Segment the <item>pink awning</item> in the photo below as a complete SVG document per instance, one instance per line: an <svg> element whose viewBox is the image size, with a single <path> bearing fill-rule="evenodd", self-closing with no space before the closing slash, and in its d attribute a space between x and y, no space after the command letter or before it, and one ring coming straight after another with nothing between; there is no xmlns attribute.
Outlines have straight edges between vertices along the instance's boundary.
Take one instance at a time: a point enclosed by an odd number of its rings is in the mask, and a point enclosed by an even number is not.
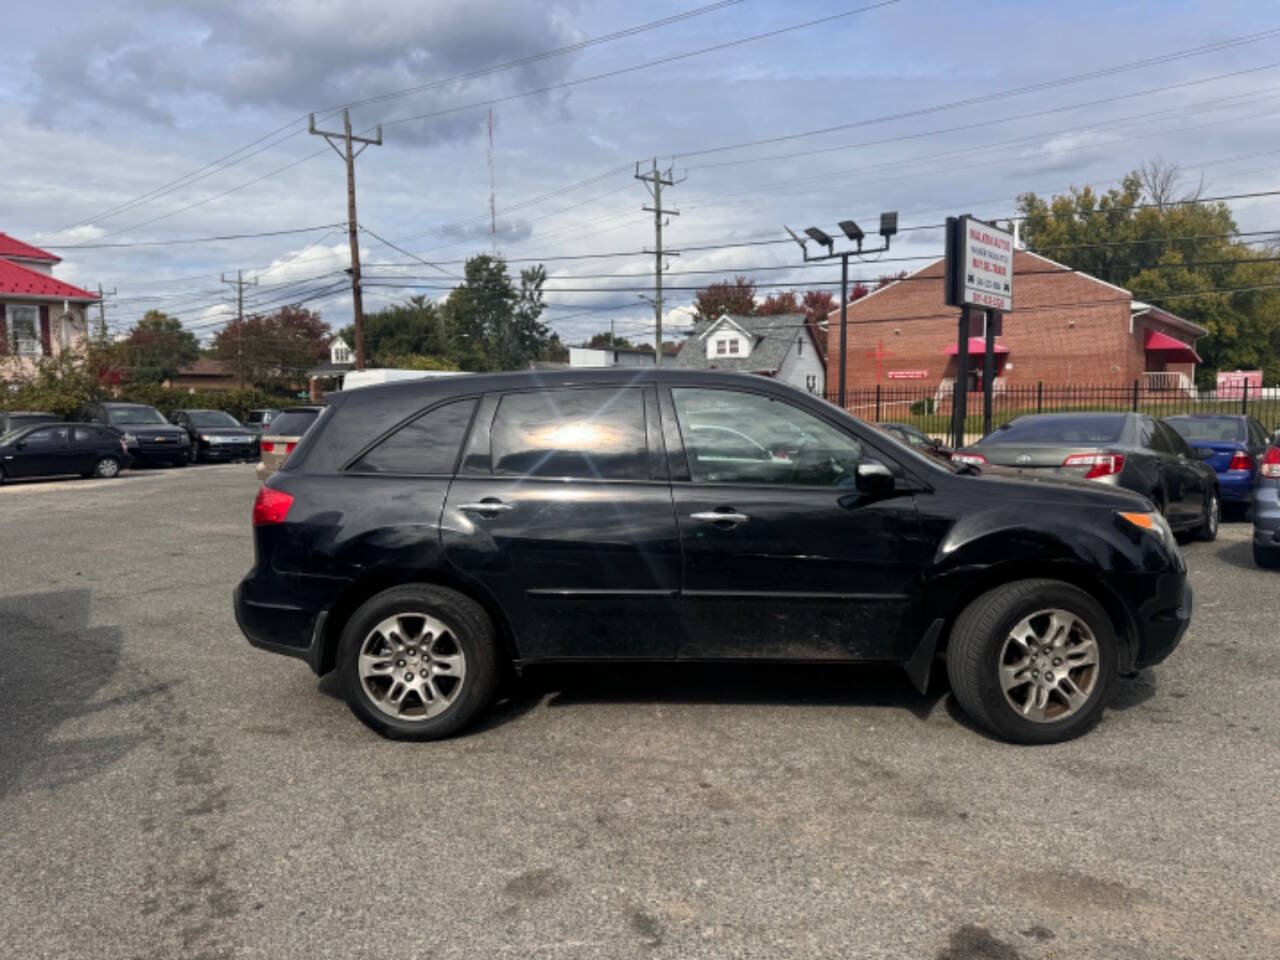
<svg viewBox="0 0 1280 960"><path fill-rule="evenodd" d="M985 355L985 340L981 337L971 337L968 342L968 351L970 355ZM948 345L943 353L948 356L955 356L958 352L958 345L953 342ZM1007 354L1009 351L1007 347L997 342L993 347L994 354Z"/></svg>
<svg viewBox="0 0 1280 960"><path fill-rule="evenodd" d="M1200 363L1201 359L1192 346L1156 330L1147 329L1145 334L1144 347L1149 351L1165 353L1165 361L1189 363Z"/></svg>

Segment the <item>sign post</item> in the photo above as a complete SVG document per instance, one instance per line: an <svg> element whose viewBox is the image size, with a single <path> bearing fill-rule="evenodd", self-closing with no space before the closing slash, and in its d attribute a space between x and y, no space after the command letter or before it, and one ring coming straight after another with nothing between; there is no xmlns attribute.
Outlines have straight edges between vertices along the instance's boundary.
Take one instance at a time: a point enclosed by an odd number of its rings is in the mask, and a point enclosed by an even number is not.
<svg viewBox="0 0 1280 960"><path fill-rule="evenodd" d="M967 215L947 218L945 292L946 304L962 308L958 326L956 379L953 394L953 439L957 449L963 447L967 409L970 319L972 306L987 310L983 364L984 432L990 429L994 369L995 319L998 314L1012 310L1013 242L1012 234Z"/></svg>

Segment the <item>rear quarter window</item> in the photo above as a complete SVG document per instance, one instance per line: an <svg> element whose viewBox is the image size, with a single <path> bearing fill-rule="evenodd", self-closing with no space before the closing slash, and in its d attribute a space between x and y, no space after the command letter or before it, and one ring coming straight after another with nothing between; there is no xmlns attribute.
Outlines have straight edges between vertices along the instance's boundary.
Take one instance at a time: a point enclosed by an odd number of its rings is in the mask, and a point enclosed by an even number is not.
<svg viewBox="0 0 1280 960"><path fill-rule="evenodd" d="M318 417L318 411L287 411L277 416L269 425L269 433L275 436L292 437L304 435Z"/></svg>
<svg viewBox="0 0 1280 960"><path fill-rule="evenodd" d="M422 414L397 429L362 456L348 468L349 472L424 475L448 475L453 473L460 448L476 405L474 397L443 404Z"/></svg>

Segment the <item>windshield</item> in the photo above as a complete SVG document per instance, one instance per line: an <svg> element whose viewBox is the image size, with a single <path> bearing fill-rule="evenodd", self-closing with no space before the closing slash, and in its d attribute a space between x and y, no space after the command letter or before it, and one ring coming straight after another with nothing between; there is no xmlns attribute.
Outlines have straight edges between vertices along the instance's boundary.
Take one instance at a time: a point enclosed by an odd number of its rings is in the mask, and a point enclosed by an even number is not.
<svg viewBox="0 0 1280 960"><path fill-rule="evenodd" d="M1239 418L1231 416L1208 416L1204 417L1172 417L1164 421L1187 441L1218 442L1244 442L1246 438L1244 422Z"/></svg>
<svg viewBox="0 0 1280 960"><path fill-rule="evenodd" d="M238 420L227 413L220 411L192 411L188 415L192 425L199 427L218 427L222 426L233 427L241 426Z"/></svg>
<svg viewBox="0 0 1280 960"><path fill-rule="evenodd" d="M7 446L26 428L19 428L17 429L12 429L0 435L0 446Z"/></svg>
<svg viewBox="0 0 1280 960"><path fill-rule="evenodd" d="M304 434L318 416L318 411L310 410L294 410L280 413L270 422L270 434L275 436L292 437L299 437Z"/></svg>
<svg viewBox="0 0 1280 960"><path fill-rule="evenodd" d="M1037 443L1088 444L1111 444L1119 441L1124 425L1124 415L1083 415L1069 414L1021 418L999 428L981 440L978 445Z"/></svg>
<svg viewBox="0 0 1280 960"><path fill-rule="evenodd" d="M134 408L111 409L107 414L108 423L115 426L158 424L168 424L167 420L156 410L151 407L142 406Z"/></svg>

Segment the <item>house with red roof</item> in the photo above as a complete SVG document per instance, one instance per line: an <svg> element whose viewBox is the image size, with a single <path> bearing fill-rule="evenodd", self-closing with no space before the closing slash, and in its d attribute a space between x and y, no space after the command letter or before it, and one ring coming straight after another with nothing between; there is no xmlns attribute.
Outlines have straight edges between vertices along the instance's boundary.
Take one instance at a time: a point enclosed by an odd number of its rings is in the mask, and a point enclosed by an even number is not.
<svg viewBox="0 0 1280 960"><path fill-rule="evenodd" d="M34 372L40 359L70 352L85 352L88 341L87 307L100 299L98 295L55 278L52 271L61 258L0 231L0 379Z"/></svg>

